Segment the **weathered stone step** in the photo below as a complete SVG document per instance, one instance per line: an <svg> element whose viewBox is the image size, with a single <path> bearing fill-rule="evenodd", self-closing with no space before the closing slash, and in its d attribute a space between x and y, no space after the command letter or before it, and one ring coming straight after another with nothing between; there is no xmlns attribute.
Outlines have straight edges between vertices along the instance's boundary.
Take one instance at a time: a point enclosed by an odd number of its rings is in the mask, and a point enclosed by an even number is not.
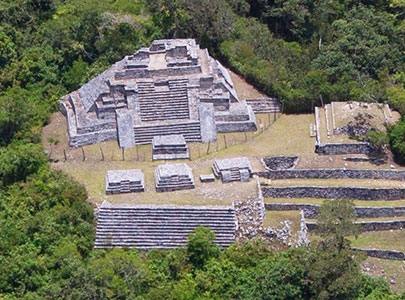
<svg viewBox="0 0 405 300"><path fill-rule="evenodd" d="M220 208L216 209L191 207L158 207L154 208L142 207L101 207L99 210L95 244L95 248L122 247L133 247L141 249L162 248L172 248L186 245L188 236L193 230L199 226L205 226L211 228L217 236L215 242L223 247L229 246L235 239L236 220L233 208Z"/></svg>
<svg viewBox="0 0 405 300"><path fill-rule="evenodd" d="M169 222L158 222L160 221L152 222L143 222L139 220L133 220L125 222L113 222L115 221L106 222L98 221L98 229L106 231L106 230L115 229L138 230L157 231L162 231L173 230L173 232L177 231L184 231L184 225L192 227L196 227L206 225L213 228L220 230L227 229L231 227L235 227L235 223L230 221L224 224L215 224L208 222Z"/></svg>
<svg viewBox="0 0 405 300"><path fill-rule="evenodd" d="M196 142L201 141L200 125L199 122L186 122L178 124L159 125L155 125L140 127L135 127L135 140L137 144L150 144L154 136L163 135L182 134L187 142Z"/></svg>
<svg viewBox="0 0 405 300"><path fill-rule="evenodd" d="M175 207L162 208L146 207L118 207L120 208L114 207L101 207L100 212L102 211L110 213L115 212L133 213L141 215L141 216L149 213L154 214L164 213L168 215L172 213L173 214L177 215L181 213L189 215L193 213L207 215L211 215L217 213L233 213L235 209L231 208L220 208L210 207L207 209L203 207L188 207L184 209Z"/></svg>

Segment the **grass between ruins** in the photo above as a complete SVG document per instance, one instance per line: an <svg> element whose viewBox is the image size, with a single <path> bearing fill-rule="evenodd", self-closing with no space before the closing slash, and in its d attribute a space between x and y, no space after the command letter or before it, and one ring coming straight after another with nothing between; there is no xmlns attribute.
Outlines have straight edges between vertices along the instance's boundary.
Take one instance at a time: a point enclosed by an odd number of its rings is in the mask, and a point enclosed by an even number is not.
<svg viewBox="0 0 405 300"><path fill-rule="evenodd" d="M395 276L395 283L391 283L391 288L394 292L398 293L402 293L405 289L405 265L403 261L384 260L370 257L368 257L365 262L362 263L362 268L364 272L375 277L384 277L389 283Z"/></svg>

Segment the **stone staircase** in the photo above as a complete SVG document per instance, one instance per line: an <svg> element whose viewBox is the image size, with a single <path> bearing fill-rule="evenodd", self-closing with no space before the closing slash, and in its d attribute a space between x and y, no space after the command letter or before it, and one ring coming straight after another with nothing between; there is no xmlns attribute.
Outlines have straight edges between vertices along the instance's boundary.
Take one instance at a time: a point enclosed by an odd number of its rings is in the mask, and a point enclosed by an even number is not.
<svg viewBox="0 0 405 300"><path fill-rule="evenodd" d="M144 190L144 188L142 184L138 182L122 181L120 185L112 185L114 184L109 185L105 192L108 194L117 194L126 193L139 192L143 192Z"/></svg>
<svg viewBox="0 0 405 300"><path fill-rule="evenodd" d="M185 119L189 119L189 107L187 87L188 79L182 80L172 80L168 82L168 87L166 86L167 90L156 90L156 88L152 91L152 87L146 87L138 88L140 105L140 117L143 122Z"/></svg>
<svg viewBox="0 0 405 300"><path fill-rule="evenodd" d="M223 247L229 247L235 240L236 221L234 209L230 207L167 207L159 206L153 207L132 206L134 207L116 206L102 207L99 210L97 225L96 236L94 248L103 248L124 247L142 249L169 249L186 245L188 235L198 226L205 226L211 228L216 235L215 243Z"/></svg>
<svg viewBox="0 0 405 300"><path fill-rule="evenodd" d="M249 160L245 157L240 157L242 158L238 158L219 160L215 160L214 165L213 163L212 169L214 174L217 178L221 178L223 182L242 181L248 181L251 176L252 170Z"/></svg>
<svg viewBox="0 0 405 300"><path fill-rule="evenodd" d="M154 86L153 81L139 81L137 82L138 92L140 94L149 94L154 92L155 91L155 87Z"/></svg>
<svg viewBox="0 0 405 300"><path fill-rule="evenodd" d="M195 121L186 120L182 122L171 123L167 122L158 122L151 124L139 126L135 126L134 130L135 136L135 144L151 144L154 136L171 135L182 134L187 142L201 142L201 136L200 121Z"/></svg>

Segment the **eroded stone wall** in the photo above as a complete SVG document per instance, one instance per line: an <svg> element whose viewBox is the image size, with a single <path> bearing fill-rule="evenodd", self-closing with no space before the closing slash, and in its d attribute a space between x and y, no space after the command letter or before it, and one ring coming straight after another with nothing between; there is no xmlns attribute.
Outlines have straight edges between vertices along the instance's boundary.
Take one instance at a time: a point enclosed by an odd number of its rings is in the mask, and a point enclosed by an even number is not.
<svg viewBox="0 0 405 300"><path fill-rule="evenodd" d="M368 231L379 231L398 230L402 230L405 226L405 220L398 220L396 221L379 221L359 222L355 222L355 224L357 224L361 226L361 230L365 232ZM311 231L315 230L317 226L316 223L312 222L307 222L306 224L309 231Z"/></svg>
<svg viewBox="0 0 405 300"><path fill-rule="evenodd" d="M255 174L261 177L272 179L294 179L301 178L340 179L374 179L397 180L401 181L405 180L405 171L387 170L375 170L357 169L353 170L345 169L296 169L292 170L270 170L266 172L256 172Z"/></svg>
<svg viewBox="0 0 405 300"><path fill-rule="evenodd" d="M337 199L339 198L365 200L396 200L405 199L405 189L395 188L372 188L350 187L330 187L308 186L295 186L291 187L262 187L263 196L266 198L314 198Z"/></svg>
<svg viewBox="0 0 405 300"><path fill-rule="evenodd" d="M362 218L375 218L392 217L405 216L405 206L395 207L366 207L356 206L354 209L357 217ZM306 218L313 219L317 217L319 208L319 205L309 204L280 203L265 203L265 209L268 210L280 211L293 210L300 210L304 211L304 217Z"/></svg>
<svg viewBox="0 0 405 300"><path fill-rule="evenodd" d="M315 152L320 155L331 155L354 154L367 154L371 153L372 149L370 145L367 143L330 143L326 144L318 143L315 146Z"/></svg>

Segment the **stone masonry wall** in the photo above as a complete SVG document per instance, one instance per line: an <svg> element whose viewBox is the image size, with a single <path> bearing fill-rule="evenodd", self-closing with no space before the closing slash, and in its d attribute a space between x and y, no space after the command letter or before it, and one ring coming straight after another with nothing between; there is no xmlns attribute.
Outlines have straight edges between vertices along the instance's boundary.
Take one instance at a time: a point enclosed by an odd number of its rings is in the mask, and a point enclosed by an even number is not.
<svg viewBox="0 0 405 300"><path fill-rule="evenodd" d="M349 187L330 187L308 186L297 186L293 187L262 187L263 196L266 198L316 198L335 199L340 198L364 200L394 200L405 199L405 189L393 188L371 188Z"/></svg>
<svg viewBox="0 0 405 300"><path fill-rule="evenodd" d="M361 227L362 231L379 231L398 230L402 230L405 226L405 220L398 220L396 221L380 221L360 222L356 222L357 225L358 223ZM312 222L307 222L306 224L309 231L313 231L316 227L316 223Z"/></svg>
<svg viewBox="0 0 405 300"><path fill-rule="evenodd" d="M354 209L357 217L362 218L375 218L390 217L405 216L405 206L397 207L370 207L356 206ZM265 203L265 209L268 210L280 211L291 210L303 210L305 218L313 219L317 217L319 208L319 205L307 204L281 203Z"/></svg>
<svg viewBox="0 0 405 300"><path fill-rule="evenodd" d="M369 154L372 150L370 145L367 143L331 143L329 144L316 144L315 148L315 152L321 155L332 155L353 154Z"/></svg>
<svg viewBox="0 0 405 300"><path fill-rule="evenodd" d="M254 173L261 177L272 179L292 179L303 178L338 179L345 179L349 178L358 179L375 179L398 180L405 180L405 171L387 170L369 170L361 169L363 170L333 169L296 169L292 170L270 170L266 172L260 172Z"/></svg>
<svg viewBox="0 0 405 300"><path fill-rule="evenodd" d="M396 260L400 260L404 261L405 259L405 253L400 251L390 250L371 249L353 248L353 250L360 251L366 253L367 256L379 258L383 259Z"/></svg>

